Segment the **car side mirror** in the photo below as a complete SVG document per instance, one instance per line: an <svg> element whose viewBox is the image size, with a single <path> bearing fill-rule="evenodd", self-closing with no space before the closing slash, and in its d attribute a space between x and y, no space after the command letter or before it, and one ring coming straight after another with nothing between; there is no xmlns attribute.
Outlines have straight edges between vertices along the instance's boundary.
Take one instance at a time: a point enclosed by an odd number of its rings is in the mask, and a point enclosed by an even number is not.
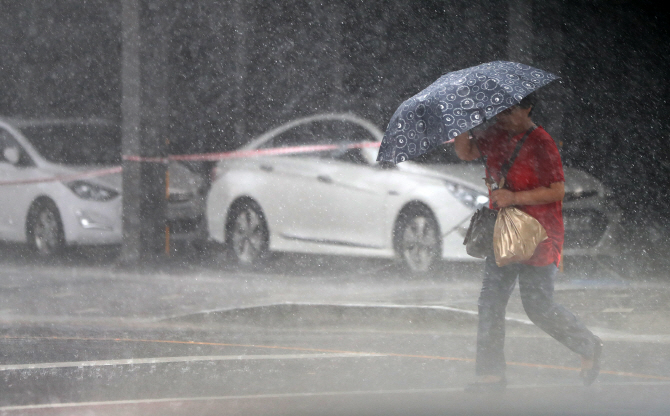
<svg viewBox="0 0 670 416"><path fill-rule="evenodd" d="M3 156L4 160L13 165L19 164L18 163L20 159L20 155L19 150L15 147L8 147L3 150Z"/></svg>

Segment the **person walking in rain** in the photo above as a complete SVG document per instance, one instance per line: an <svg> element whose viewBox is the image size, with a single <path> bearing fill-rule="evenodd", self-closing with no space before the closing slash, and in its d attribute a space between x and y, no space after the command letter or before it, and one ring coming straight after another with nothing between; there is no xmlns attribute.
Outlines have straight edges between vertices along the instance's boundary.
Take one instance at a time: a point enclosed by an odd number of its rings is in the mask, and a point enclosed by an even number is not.
<svg viewBox="0 0 670 416"><path fill-rule="evenodd" d="M534 94L530 94L518 104L498 114L494 125L472 138L468 132L458 135L454 142L456 152L459 158L468 161L483 157L490 176L499 183L501 167L511 156L519 140L526 139L506 176L504 188L490 191L490 208L497 209L514 205L537 219L546 230L548 237L538 245L532 257L525 262L498 267L492 255L486 259L484 277L478 303L479 318L476 351L476 369L477 381L466 386L466 391L475 392L503 391L506 386L504 346L505 332L505 309L518 277L523 306L531 321L551 336L581 356L581 376L585 385L592 384L600 371L601 340L586 328L584 324L567 309L555 303L553 299L553 279L560 263L564 236L562 201L564 194L564 177L561 159L555 142L542 127L536 127L530 117L535 103Z"/></svg>

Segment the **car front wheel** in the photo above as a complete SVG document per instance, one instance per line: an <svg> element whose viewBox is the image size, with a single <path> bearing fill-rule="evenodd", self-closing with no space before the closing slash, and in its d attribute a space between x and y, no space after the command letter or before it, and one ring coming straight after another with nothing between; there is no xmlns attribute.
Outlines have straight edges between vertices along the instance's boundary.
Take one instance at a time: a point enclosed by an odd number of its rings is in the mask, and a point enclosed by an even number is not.
<svg viewBox="0 0 670 416"><path fill-rule="evenodd" d="M402 212L398 220L395 236L395 244L397 252L407 270L414 274L424 274L430 272L438 259L440 254L440 243L439 228L436 221L430 212L426 209L412 209Z"/></svg>
<svg viewBox="0 0 670 416"><path fill-rule="evenodd" d="M42 257L51 257L61 253L65 247L65 241L63 227L58 209L52 201L49 200L36 203L31 209L28 216L27 231L28 242L35 251Z"/></svg>
<svg viewBox="0 0 670 416"><path fill-rule="evenodd" d="M234 205L228 218L226 229L226 244L229 254L236 265L243 267L249 267L258 266L265 259L268 249L268 244L269 238L267 225L261 209L254 201L244 201Z"/></svg>

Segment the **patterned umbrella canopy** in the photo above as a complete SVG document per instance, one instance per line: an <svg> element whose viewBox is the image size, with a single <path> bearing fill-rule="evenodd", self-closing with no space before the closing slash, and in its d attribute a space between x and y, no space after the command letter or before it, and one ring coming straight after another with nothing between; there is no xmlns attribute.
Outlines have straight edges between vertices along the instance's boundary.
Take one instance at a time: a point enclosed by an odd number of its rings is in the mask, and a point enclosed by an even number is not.
<svg viewBox="0 0 670 416"><path fill-rule="evenodd" d="M445 74L425 89L401 104L392 117L382 140L377 159L381 162L398 163L427 153L445 142L493 117L502 111L520 102L524 97L541 87L559 78L553 74L524 64L504 61L496 61Z"/></svg>

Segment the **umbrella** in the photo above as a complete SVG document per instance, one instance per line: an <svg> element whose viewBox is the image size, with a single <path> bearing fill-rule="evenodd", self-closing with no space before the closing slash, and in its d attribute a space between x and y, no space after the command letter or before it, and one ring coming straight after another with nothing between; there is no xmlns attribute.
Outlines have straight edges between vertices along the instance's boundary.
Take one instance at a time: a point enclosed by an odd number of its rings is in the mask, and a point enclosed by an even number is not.
<svg viewBox="0 0 670 416"><path fill-rule="evenodd" d="M392 117L382 140L377 159L381 162L398 163L424 154L436 148L445 142L493 117L502 111L520 102L524 97L541 87L559 78L553 74L524 64L504 61L495 61L445 74L425 89L401 104Z"/></svg>

